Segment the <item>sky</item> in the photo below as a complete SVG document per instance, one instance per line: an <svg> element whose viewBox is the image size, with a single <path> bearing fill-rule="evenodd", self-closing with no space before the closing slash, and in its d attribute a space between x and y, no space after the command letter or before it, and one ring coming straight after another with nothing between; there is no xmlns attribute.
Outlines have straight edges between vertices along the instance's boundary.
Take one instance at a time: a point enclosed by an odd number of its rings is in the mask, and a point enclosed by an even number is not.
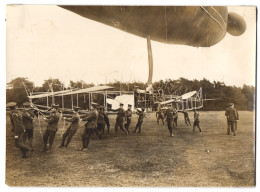
<svg viewBox="0 0 260 192"><path fill-rule="evenodd" d="M112 82L116 80L126 82L131 82L136 81L147 82L148 76L148 60L146 39L133 35L85 18L56 6L52 5L17 5L15 6L7 6L6 13L6 63L6 81L8 82L17 77L26 77L37 86L41 86L44 80L51 78L58 78L68 86L69 80L78 81L82 80L88 83L92 83L96 84ZM256 24L255 7L228 7L229 12L235 12L243 16L247 24L247 29L243 35L236 37L232 36L227 33L223 40L211 47L207 48L199 48L182 45L167 44L151 41L152 47L154 71L153 74L153 81L169 79L176 79L183 77L191 80L195 79L200 80L205 78L211 81L220 81L228 85L243 86L243 84L251 85L255 85Z"/></svg>

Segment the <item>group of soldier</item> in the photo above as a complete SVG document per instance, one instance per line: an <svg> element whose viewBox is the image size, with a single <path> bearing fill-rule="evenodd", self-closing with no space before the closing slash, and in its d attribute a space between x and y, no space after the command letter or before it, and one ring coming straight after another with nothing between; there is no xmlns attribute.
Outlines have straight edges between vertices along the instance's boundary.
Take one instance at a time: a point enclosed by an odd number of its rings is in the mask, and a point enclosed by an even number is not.
<svg viewBox="0 0 260 192"><path fill-rule="evenodd" d="M79 112L80 107L73 106L73 114L68 117L62 116L65 121L70 122L70 125L62 135L62 140L59 148L67 147L71 141L72 138L76 133L79 127L79 121L86 121L83 132L81 136L82 144L80 151L87 150L90 142L91 136L95 133L101 140L106 124L108 129L108 134L110 134L110 125L108 116L104 111L104 106L100 106L96 103L92 103L90 112L88 114L80 115ZM21 149L23 159L24 158L28 157L28 151L34 151L32 143L33 139L33 133L34 127L33 123L34 117L34 112L31 110L29 101L23 104L24 107L22 112L16 109L16 102L12 102L7 104L11 111L10 116L12 127L12 131L15 136L15 146ZM42 152L51 151L52 147L58 127L58 123L60 118L59 105L53 104L50 110L50 115L44 117L44 119L48 124L43 136L43 147ZM115 125L115 136L118 136L118 127L127 135L129 135L129 127L131 123L132 113L132 106L128 104L128 108L126 111L122 108L124 104L120 103L120 107L117 109L108 109L117 113ZM159 126L159 120L161 120L164 126L164 120L166 117L167 126L171 136L174 137L173 131L174 127L177 127L178 113L176 109L169 105L165 111L159 107L156 113L157 123ZM227 134L233 131L234 136L236 135L238 115L238 111L234 108L234 104L230 104L230 106L226 111L225 115L227 116L228 126ZM143 121L146 116L144 112L144 108L138 109L136 113L138 116L138 120L133 132L136 133L137 129L140 134ZM200 133L202 132L200 125L199 115L198 111L194 108L193 134L197 126ZM191 127L191 123L187 111L182 111L186 125ZM28 138L29 146L25 144Z"/></svg>

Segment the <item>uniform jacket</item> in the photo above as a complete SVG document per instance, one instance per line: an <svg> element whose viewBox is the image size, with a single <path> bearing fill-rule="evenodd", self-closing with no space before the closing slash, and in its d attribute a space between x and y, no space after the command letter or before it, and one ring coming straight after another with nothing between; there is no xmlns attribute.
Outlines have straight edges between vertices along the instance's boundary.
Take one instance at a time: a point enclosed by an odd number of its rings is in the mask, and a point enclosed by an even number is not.
<svg viewBox="0 0 260 192"><path fill-rule="evenodd" d="M199 118L199 113L198 112L194 112L194 122L199 122L200 121Z"/></svg>
<svg viewBox="0 0 260 192"><path fill-rule="evenodd" d="M32 110L28 109L30 110L25 110L27 109L23 110L22 115L23 119L23 123L25 127L25 129L32 129L34 128L33 123L34 114Z"/></svg>
<svg viewBox="0 0 260 192"><path fill-rule="evenodd" d="M70 126L68 127L72 130L77 130L79 126L79 119L80 117L78 113L75 113L71 118L65 119L65 121L70 122L71 122Z"/></svg>
<svg viewBox="0 0 260 192"><path fill-rule="evenodd" d="M225 115L227 116L227 120L230 121L234 121L239 120L239 116L237 111L234 107L230 107L226 109Z"/></svg>
<svg viewBox="0 0 260 192"><path fill-rule="evenodd" d="M108 122L109 125L109 122L108 117L104 111L100 111L99 110L98 115L97 123L100 123L105 124L105 122Z"/></svg>
<svg viewBox="0 0 260 192"><path fill-rule="evenodd" d="M84 121L88 121L85 125L86 128L93 129L97 128L97 124L98 114L99 114L97 110L94 110L92 111L86 116L81 120Z"/></svg>
<svg viewBox="0 0 260 192"><path fill-rule="evenodd" d="M10 117L13 128L13 131L15 135L18 135L24 132L25 128L23 124L22 117L22 116L21 112L15 109L16 110L11 111Z"/></svg>
<svg viewBox="0 0 260 192"><path fill-rule="evenodd" d="M138 122L141 123L142 123L145 116L145 115L143 111L139 112L137 110L136 114L139 115Z"/></svg>
<svg viewBox="0 0 260 192"><path fill-rule="evenodd" d="M178 118L178 114L176 110L175 110L171 107L169 107L166 111L166 116L167 120L171 120L177 118Z"/></svg>
<svg viewBox="0 0 260 192"><path fill-rule="evenodd" d="M164 118L164 115L162 110L160 110L156 112L156 117L159 118Z"/></svg>
<svg viewBox="0 0 260 192"><path fill-rule="evenodd" d="M119 123L123 123L125 118L126 118L125 110L123 108L119 108L115 111L117 111L117 115L116 122Z"/></svg>
<svg viewBox="0 0 260 192"><path fill-rule="evenodd" d="M50 116L49 115L45 121L48 122L47 130L53 131L57 131L58 129L59 113L57 112L52 113Z"/></svg>
<svg viewBox="0 0 260 192"><path fill-rule="evenodd" d="M133 110L129 109L127 110L126 111L126 117L128 122L131 122L132 111Z"/></svg>

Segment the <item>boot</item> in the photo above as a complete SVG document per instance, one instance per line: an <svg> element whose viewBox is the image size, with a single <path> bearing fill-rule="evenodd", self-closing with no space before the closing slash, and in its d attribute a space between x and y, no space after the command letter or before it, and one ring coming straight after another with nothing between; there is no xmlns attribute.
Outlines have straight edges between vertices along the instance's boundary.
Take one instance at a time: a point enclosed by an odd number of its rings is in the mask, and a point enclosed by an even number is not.
<svg viewBox="0 0 260 192"><path fill-rule="evenodd" d="M47 150L47 145L44 145L43 150L42 148L41 152L46 152Z"/></svg>
<svg viewBox="0 0 260 192"><path fill-rule="evenodd" d="M63 143L58 147L60 148L64 147L64 143Z"/></svg>
<svg viewBox="0 0 260 192"><path fill-rule="evenodd" d="M51 153L52 145L52 144L49 144L49 150Z"/></svg>

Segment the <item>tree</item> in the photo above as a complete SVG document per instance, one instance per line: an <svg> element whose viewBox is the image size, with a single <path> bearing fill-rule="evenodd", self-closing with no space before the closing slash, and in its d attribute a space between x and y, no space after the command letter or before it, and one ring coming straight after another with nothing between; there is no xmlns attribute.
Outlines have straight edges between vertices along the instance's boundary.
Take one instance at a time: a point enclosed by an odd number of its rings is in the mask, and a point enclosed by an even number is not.
<svg viewBox="0 0 260 192"><path fill-rule="evenodd" d="M34 83L30 81L26 78L22 77L18 77L10 81L7 85L10 88L6 90L6 98L7 102L13 102L11 101L17 102L18 106L21 106L24 102L28 101L28 99L27 94L28 94L33 91L34 87Z"/></svg>

